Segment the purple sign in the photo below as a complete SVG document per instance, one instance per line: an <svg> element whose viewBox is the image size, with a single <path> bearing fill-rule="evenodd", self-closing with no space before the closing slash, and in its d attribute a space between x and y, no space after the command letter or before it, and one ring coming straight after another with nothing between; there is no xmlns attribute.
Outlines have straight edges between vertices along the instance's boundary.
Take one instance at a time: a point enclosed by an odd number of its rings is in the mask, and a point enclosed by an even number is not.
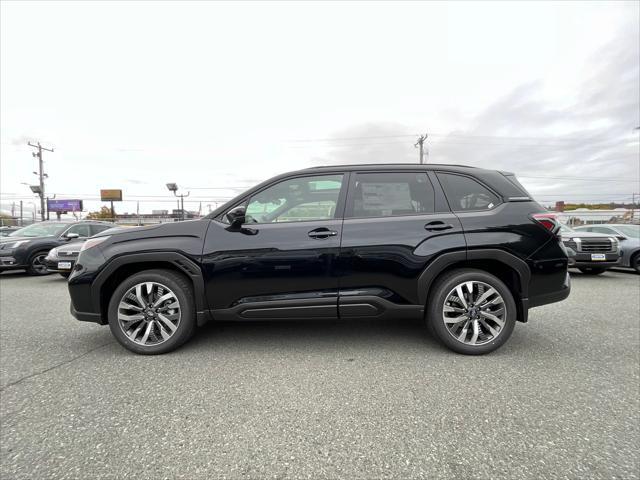
<svg viewBox="0 0 640 480"><path fill-rule="evenodd" d="M83 201L75 199L47 199L47 207L48 211L55 212L74 212L83 210Z"/></svg>

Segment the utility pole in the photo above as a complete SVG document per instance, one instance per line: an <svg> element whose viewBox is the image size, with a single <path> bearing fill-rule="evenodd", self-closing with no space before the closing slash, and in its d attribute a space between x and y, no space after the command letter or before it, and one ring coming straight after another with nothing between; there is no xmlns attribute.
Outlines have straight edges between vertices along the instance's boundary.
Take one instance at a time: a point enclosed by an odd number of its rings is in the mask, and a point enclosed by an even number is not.
<svg viewBox="0 0 640 480"><path fill-rule="evenodd" d="M20 219L19 224L22 228L23 224L23 202L24 201L20 200Z"/></svg>
<svg viewBox="0 0 640 480"><path fill-rule="evenodd" d="M425 132L425 134L420 136L417 141L414 145L414 147L419 147L419 163L421 164L425 163L424 159L425 153L424 142L427 140L428 136ZM427 158L428 156L428 150L427 152Z"/></svg>
<svg viewBox="0 0 640 480"><path fill-rule="evenodd" d="M44 178L48 176L44 173L43 168L43 160L42 151L54 152L54 150L46 148L41 146L40 142L37 143L37 145L30 142L28 142L28 145L34 148L38 148L37 153L35 152L32 153L33 156L38 158L39 166L39 173L33 172L39 175L39 184L40 190L39 192L41 208L41 220L44 221L45 219L45 195Z"/></svg>

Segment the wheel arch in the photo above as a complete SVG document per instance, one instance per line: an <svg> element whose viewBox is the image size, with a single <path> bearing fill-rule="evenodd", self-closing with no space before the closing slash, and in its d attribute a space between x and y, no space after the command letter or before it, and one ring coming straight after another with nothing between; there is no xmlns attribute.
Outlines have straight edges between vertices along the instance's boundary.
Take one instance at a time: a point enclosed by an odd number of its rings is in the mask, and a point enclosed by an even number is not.
<svg viewBox="0 0 640 480"><path fill-rule="evenodd" d="M528 289L531 276L530 270L525 261L505 251L494 249L480 249L463 252L449 252L440 256L425 269L418 279L418 297L420 304L426 305L431 288L436 279L442 275L452 270L462 268L473 268L491 273L504 282L511 292L517 305L518 321L525 323L528 319Z"/></svg>
<svg viewBox="0 0 640 480"><path fill-rule="evenodd" d="M120 256L109 262L92 283L92 298L95 310L100 312L103 325L108 322L108 306L113 292L118 284L130 276L145 270L156 269L170 270L179 274L186 278L192 285L198 326L209 320L209 313L205 303L205 292L203 276L200 267L194 262L179 252L150 252L148 253L137 253Z"/></svg>

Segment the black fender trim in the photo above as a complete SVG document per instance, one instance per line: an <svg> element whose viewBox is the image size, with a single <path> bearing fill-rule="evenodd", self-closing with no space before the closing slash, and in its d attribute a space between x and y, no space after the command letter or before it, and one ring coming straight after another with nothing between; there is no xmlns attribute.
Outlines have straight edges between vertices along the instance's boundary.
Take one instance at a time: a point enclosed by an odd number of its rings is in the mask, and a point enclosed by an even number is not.
<svg viewBox="0 0 640 480"><path fill-rule="evenodd" d="M192 281L194 288L197 322L199 326L210 320L210 314L207 306L205 302L205 290L203 274L199 266L183 254L172 251L155 251L150 252L126 254L115 258L106 265L96 277L91 286L91 292L92 302L96 312L102 311L100 303L102 287L115 271L121 267L131 264L162 262L168 262L174 265Z"/></svg>
<svg viewBox="0 0 640 480"><path fill-rule="evenodd" d="M417 283L418 289L417 296L419 304L426 305L429 292L431 285L437 276L448 267L452 264L467 260L467 251L454 251L441 254L432 262L424 270L419 277Z"/></svg>
<svg viewBox="0 0 640 480"><path fill-rule="evenodd" d="M426 305L431 285L440 273L453 264L467 260L493 260L504 264L513 269L517 274L519 278L521 288L520 297L515 299L518 306L518 319L522 322L526 322L528 319L529 302L528 297L531 274L530 268L525 261L512 254L502 250L496 249L473 249L465 251L460 251L448 252L441 255L429 265L423 272L418 279L418 297L419 301L422 305Z"/></svg>

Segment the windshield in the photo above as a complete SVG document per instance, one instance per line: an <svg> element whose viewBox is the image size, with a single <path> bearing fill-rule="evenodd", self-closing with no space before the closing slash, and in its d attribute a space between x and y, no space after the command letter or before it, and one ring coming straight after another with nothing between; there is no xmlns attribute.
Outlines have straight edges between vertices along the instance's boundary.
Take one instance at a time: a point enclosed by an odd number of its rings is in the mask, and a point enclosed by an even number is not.
<svg viewBox="0 0 640 480"><path fill-rule="evenodd" d="M564 224L560 224L560 232L563 233L570 233L576 231Z"/></svg>
<svg viewBox="0 0 640 480"><path fill-rule="evenodd" d="M629 237L636 238L640 238L640 225L617 225L615 228L625 235Z"/></svg>
<svg viewBox="0 0 640 480"><path fill-rule="evenodd" d="M36 223L13 232L8 236L13 237L34 237L55 236L60 234L70 225L63 223Z"/></svg>

